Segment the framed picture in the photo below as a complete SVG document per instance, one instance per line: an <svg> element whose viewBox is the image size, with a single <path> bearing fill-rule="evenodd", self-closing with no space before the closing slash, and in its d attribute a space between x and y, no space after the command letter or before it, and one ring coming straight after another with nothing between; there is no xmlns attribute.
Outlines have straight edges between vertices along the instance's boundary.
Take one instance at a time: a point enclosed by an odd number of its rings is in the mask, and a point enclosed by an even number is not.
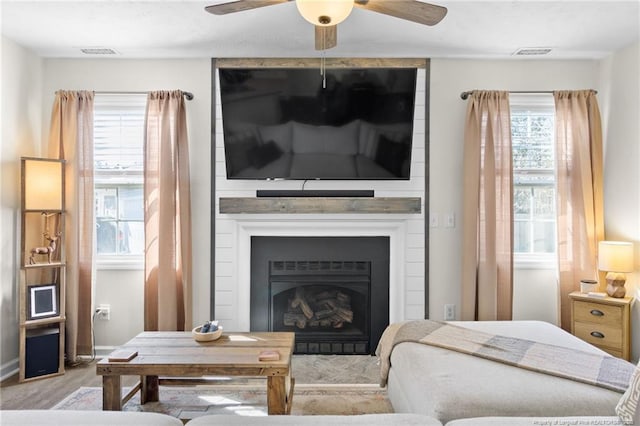
<svg viewBox="0 0 640 426"><path fill-rule="evenodd" d="M58 316L58 307L57 286L54 284L47 285L29 286L29 296L28 319L37 319L55 316Z"/></svg>

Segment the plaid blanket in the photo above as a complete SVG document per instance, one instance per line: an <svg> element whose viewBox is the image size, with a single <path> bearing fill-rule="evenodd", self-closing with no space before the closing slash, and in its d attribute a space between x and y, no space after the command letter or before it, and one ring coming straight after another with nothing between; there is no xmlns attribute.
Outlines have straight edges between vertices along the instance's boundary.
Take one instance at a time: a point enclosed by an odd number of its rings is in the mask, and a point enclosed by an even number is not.
<svg viewBox="0 0 640 426"><path fill-rule="evenodd" d="M391 324L382 335L376 351L381 367L381 387L386 386L392 349L399 343L412 342L425 344L456 351L526 369L589 384L624 393L631 379L635 366L627 361L607 355L602 355L523 339L501 336L465 328L447 323L429 320L416 320Z"/></svg>

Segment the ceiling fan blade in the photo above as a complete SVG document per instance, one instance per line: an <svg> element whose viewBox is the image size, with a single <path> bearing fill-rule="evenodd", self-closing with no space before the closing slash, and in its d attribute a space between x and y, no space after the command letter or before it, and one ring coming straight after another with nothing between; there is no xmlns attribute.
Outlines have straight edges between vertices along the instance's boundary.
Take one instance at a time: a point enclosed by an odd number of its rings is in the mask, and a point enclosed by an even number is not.
<svg viewBox="0 0 640 426"><path fill-rule="evenodd" d="M315 50L324 50L332 48L337 45L337 25L329 26L321 26L315 25Z"/></svg>
<svg viewBox="0 0 640 426"><path fill-rule="evenodd" d="M290 0L236 0L226 3L206 6L205 10L210 13L218 15L222 15L268 6L289 2Z"/></svg>
<svg viewBox="0 0 640 426"><path fill-rule="evenodd" d="M425 25L431 26L440 22L446 15L447 9L444 7L415 0L355 0L354 5L361 8L372 11L388 15Z"/></svg>

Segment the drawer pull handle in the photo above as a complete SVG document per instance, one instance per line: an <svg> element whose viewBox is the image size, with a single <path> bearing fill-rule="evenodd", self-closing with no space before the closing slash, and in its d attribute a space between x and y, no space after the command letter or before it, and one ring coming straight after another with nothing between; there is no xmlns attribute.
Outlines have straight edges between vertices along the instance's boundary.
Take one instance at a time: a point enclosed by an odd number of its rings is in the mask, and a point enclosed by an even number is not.
<svg viewBox="0 0 640 426"><path fill-rule="evenodd" d="M605 337L603 333L595 331L594 331L590 333L590 335L596 338L600 338L600 339Z"/></svg>
<svg viewBox="0 0 640 426"><path fill-rule="evenodd" d="M595 316L604 316L604 313L602 311L595 309L594 309L590 311L591 314Z"/></svg>

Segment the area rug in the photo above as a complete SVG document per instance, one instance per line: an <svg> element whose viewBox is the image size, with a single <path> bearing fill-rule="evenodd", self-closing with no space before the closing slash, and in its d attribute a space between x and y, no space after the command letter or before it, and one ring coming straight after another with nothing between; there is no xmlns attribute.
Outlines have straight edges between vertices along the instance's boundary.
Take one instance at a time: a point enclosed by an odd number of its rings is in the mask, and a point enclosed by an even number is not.
<svg viewBox="0 0 640 426"><path fill-rule="evenodd" d="M185 421L202 415L219 414L229 414L259 416L267 415L265 386L247 385L197 386L191 387L160 387L160 401L140 405L139 392L124 405L123 411L143 411L164 413ZM349 415L383 413L393 413L392 406L386 396L386 390L376 385L367 384L309 385L300 384L295 387L292 410L293 415ZM68 410L102 410L102 389L98 387L81 387L53 407L53 409Z"/></svg>

